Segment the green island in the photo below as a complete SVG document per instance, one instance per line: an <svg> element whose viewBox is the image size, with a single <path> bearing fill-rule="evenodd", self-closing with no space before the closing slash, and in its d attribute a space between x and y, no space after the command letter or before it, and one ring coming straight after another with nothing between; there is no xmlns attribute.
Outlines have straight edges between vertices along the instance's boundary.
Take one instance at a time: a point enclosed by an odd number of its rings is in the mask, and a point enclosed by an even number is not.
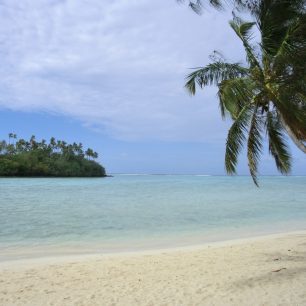
<svg viewBox="0 0 306 306"><path fill-rule="evenodd" d="M16 134L10 133L8 138L8 142L3 139L0 143L0 176L21 177L105 177L106 173L104 167L94 160L98 158L98 153L89 148L84 151L82 143L78 143L69 144L64 141L55 139L53 136L48 143L44 139L39 142L33 135L28 141L23 139L17 139Z"/></svg>

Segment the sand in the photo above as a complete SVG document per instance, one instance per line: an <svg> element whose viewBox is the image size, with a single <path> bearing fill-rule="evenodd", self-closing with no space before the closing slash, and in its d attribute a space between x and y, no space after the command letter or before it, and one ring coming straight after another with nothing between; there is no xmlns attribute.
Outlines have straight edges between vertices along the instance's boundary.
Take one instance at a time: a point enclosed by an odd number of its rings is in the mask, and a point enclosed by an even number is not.
<svg viewBox="0 0 306 306"><path fill-rule="evenodd" d="M306 231L248 239L179 249L151 251L125 254L62 257L4 262L0 263L0 305L134 305L272 305L306 305Z"/></svg>

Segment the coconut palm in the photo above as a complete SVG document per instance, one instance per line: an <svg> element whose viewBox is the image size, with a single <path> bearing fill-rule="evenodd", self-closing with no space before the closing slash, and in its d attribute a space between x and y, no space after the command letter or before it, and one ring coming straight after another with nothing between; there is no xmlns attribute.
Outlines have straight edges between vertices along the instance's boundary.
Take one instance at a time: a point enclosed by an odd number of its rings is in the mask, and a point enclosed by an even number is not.
<svg viewBox="0 0 306 306"><path fill-rule="evenodd" d="M245 49L247 64L243 66L239 63L227 63L222 56L214 56L212 62L205 67L196 70L187 76L186 86L191 94L195 95L197 85L201 88L210 85L217 85L222 118L229 114L233 120L226 142L225 165L226 171L230 174L235 174L239 154L244 144L247 143L247 155L250 172L255 183L257 185L258 164L263 147L264 135L267 135L270 154L274 157L278 170L283 174L289 174L291 167L291 157L286 140L285 134L289 135L298 148L306 153L306 45L306 24L305 1L285 0L261 0L253 1L252 12L255 22L246 22L237 17L230 21L230 25L241 41ZM253 37L254 26L257 26L260 36L260 42L255 45Z"/></svg>
<svg viewBox="0 0 306 306"><path fill-rule="evenodd" d="M92 156L93 158L94 152L91 148L88 148L85 152L85 157L86 155L89 160Z"/></svg>
<svg viewBox="0 0 306 306"><path fill-rule="evenodd" d="M98 154L97 152L93 152L92 157L94 158L92 159L97 159L99 155Z"/></svg>
<svg viewBox="0 0 306 306"><path fill-rule="evenodd" d="M13 133L9 133L8 135L9 139L9 144L12 144L10 143L11 137L13 139L14 138L14 134Z"/></svg>
<svg viewBox="0 0 306 306"><path fill-rule="evenodd" d="M23 139L19 139L16 143L16 148L17 152L23 152L25 151L26 141Z"/></svg>

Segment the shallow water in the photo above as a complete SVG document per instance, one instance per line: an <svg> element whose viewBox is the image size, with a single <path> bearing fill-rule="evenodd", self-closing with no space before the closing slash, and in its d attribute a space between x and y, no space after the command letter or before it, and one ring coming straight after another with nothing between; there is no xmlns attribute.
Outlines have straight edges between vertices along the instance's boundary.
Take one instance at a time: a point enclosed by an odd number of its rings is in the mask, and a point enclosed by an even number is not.
<svg viewBox="0 0 306 306"><path fill-rule="evenodd" d="M2 257L6 257L14 251L26 250L30 254L30 250L49 252L79 252L123 250L160 246L164 247L251 236L263 233L273 233L291 230L306 229L306 177L260 177L260 188L256 188L249 177L200 176L176 175L116 175L110 178L0 178L0 245Z"/></svg>

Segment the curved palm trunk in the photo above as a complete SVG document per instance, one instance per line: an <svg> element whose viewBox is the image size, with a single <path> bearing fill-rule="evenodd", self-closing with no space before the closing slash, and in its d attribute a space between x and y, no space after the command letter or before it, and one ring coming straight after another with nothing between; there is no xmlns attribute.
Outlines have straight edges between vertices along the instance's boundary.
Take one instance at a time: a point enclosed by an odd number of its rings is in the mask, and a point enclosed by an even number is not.
<svg viewBox="0 0 306 306"><path fill-rule="evenodd" d="M281 122L287 133L295 144L300 150L306 154L306 147L303 141L299 140L286 123L282 116L280 115Z"/></svg>

